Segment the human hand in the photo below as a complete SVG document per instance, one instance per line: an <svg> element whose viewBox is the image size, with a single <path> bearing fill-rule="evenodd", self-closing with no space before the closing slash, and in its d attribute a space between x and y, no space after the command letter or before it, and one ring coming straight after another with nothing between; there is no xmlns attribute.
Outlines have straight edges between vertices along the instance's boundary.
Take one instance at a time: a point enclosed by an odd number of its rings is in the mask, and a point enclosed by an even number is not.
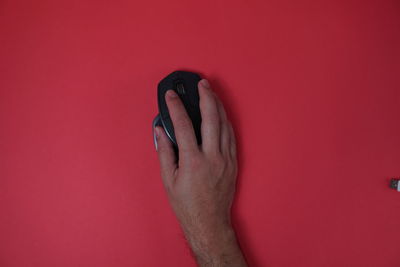
<svg viewBox="0 0 400 267"><path fill-rule="evenodd" d="M236 240L235 234L232 228L230 218L230 212L235 190L237 171L236 148L234 133L231 125L227 118L223 105L211 89L207 80L203 79L198 83L202 121L201 129L202 143L199 147L197 143L192 124L180 99L172 89L166 93L166 101L173 124L179 151L179 162L177 160L171 143L162 127L157 126L154 130L157 144L157 148L161 169L161 176L169 198L170 203L196 256L198 263L202 266L247 266Z"/></svg>

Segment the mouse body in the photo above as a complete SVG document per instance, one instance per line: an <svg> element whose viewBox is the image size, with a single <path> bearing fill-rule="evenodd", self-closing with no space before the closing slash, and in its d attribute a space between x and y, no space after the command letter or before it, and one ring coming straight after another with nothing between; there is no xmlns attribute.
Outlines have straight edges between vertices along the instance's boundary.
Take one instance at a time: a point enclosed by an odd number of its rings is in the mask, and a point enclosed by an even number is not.
<svg viewBox="0 0 400 267"><path fill-rule="evenodd" d="M199 101L198 83L201 79L200 75L192 72L182 71L175 71L170 74L160 81L158 85L157 92L158 107L159 113L153 121L153 128L156 126L162 126L172 143L176 152L178 151L178 146L175 135L173 124L169 114L168 108L165 99L165 95L168 90L174 90L181 100L190 119L191 119L198 144L201 144L201 117Z"/></svg>

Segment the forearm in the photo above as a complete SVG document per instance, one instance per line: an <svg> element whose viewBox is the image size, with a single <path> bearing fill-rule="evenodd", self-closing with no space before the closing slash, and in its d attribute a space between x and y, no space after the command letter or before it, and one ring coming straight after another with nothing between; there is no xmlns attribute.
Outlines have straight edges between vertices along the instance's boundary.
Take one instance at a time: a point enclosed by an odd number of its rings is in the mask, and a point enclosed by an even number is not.
<svg viewBox="0 0 400 267"><path fill-rule="evenodd" d="M206 266L221 266L240 267L247 266L243 255L238 244L234 230L229 226L221 228L205 229L204 230L198 229L184 229L185 235L190 245L199 266L203 267Z"/></svg>

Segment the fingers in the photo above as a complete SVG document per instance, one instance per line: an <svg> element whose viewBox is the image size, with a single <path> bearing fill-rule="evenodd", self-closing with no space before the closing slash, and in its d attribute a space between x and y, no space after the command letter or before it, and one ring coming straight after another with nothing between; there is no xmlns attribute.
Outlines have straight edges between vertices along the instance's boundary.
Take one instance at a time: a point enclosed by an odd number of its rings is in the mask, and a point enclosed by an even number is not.
<svg viewBox="0 0 400 267"><path fill-rule="evenodd" d="M171 141L168 138L164 130L159 126L155 126L154 130L156 145L157 152L160 164L161 174L163 181L164 185L168 186L174 181L175 171L177 168L175 153L174 152Z"/></svg>
<svg viewBox="0 0 400 267"><path fill-rule="evenodd" d="M205 153L218 153L220 146L220 121L220 112L218 108L217 100L214 94L211 90L210 86L207 80L203 79L198 83L200 102L200 108L202 119L201 131L202 139L202 148Z"/></svg>
<svg viewBox="0 0 400 267"><path fill-rule="evenodd" d="M166 94L166 101L171 119L174 127L174 130L178 146L180 153L193 153L199 150L193 127L192 123L187 113L183 104L177 94L172 90L168 90Z"/></svg>
<svg viewBox="0 0 400 267"><path fill-rule="evenodd" d="M224 155L236 155L235 139L232 127L227 119L227 115L221 102L213 92L207 80L203 79L198 84L200 100L200 108L202 119L201 131L202 139L202 149L205 154L214 154L221 153ZM173 122L175 134L180 153L195 153L199 150L194 132L193 126L180 99L172 89L166 92L166 100L172 122Z"/></svg>
<svg viewBox="0 0 400 267"><path fill-rule="evenodd" d="M226 113L222 103L212 90L207 81L204 79L199 82L200 105L202 120L202 148L205 153L221 153L225 156L230 156L234 158L236 157L236 146L234 132L231 123L228 121Z"/></svg>
<svg viewBox="0 0 400 267"><path fill-rule="evenodd" d="M227 116L224 108L220 100L219 100L217 96L216 99L220 116L221 123L220 125L221 129L220 140L220 149L221 153L225 156L227 156L230 154L231 138L232 140L231 133L231 125L229 121L227 120Z"/></svg>
<svg viewBox="0 0 400 267"><path fill-rule="evenodd" d="M234 130L231 124L229 124L230 138L230 146L229 144L230 150L230 154L232 158L236 160L237 151L236 144L236 140Z"/></svg>

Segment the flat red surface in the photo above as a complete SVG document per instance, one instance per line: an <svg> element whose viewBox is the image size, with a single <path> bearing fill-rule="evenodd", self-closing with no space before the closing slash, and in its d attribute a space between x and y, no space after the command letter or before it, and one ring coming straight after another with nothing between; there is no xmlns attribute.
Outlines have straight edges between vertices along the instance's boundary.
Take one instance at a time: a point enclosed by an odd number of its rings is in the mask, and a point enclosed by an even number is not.
<svg viewBox="0 0 400 267"><path fill-rule="evenodd" d="M176 69L194 70L209 78L226 105L237 132L240 155L240 169L238 193L234 209L235 223L243 250L251 266L380 266L400 266L399 250L400 234L400 193L388 188L389 177L400 176L400 5L398 1L252 1L237 0L178 1L4 1L0 2L0 267L195 266L169 206L159 176L158 164L152 141L151 122L156 113L156 86L159 80Z"/></svg>

